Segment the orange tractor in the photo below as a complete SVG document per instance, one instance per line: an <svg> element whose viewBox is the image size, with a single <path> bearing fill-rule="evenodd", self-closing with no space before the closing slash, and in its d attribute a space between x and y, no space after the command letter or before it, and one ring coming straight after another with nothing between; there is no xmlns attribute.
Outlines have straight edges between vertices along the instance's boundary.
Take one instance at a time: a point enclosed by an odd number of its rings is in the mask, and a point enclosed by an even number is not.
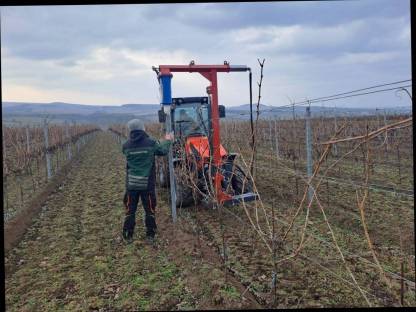
<svg viewBox="0 0 416 312"><path fill-rule="evenodd" d="M192 61L190 65L161 65L157 68L153 67L158 75L162 100L161 104L162 108L159 112L159 122L165 123L165 131L169 133L174 132L175 141L170 150L167 166L161 166L159 173L160 182L165 185L170 184L173 212L173 206L185 206L191 204L195 199L218 204L234 205L244 201L256 200L258 196L253 190L253 182L235 162L237 154L227 152L220 142L220 129L219 118L225 117L225 106L218 105L217 72L250 71L247 66L232 66L224 61L224 65L195 65ZM172 72L195 72L199 73L209 80L210 84L207 88L208 96L175 98L171 98L171 86ZM174 221L176 217L176 207L175 208Z"/></svg>

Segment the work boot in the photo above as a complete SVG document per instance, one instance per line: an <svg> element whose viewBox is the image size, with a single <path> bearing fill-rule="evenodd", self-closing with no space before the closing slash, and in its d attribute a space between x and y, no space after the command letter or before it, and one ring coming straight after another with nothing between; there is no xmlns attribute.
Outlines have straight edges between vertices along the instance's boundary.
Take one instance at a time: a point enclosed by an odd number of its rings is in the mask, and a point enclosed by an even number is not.
<svg viewBox="0 0 416 312"><path fill-rule="evenodd" d="M148 243L149 245L154 247L155 245L155 237L151 235L147 235L146 238L147 245Z"/></svg>
<svg viewBox="0 0 416 312"><path fill-rule="evenodd" d="M123 230L122 236L124 241L128 244L132 243L133 239L133 235L132 231L127 230Z"/></svg>

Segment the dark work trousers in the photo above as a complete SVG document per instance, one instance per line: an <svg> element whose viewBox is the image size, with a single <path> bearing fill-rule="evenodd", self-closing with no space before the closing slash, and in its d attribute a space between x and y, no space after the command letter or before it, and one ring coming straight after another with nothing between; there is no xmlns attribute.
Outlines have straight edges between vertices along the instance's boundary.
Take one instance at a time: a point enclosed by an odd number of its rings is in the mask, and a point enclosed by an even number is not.
<svg viewBox="0 0 416 312"><path fill-rule="evenodd" d="M140 197L145 213L146 236L154 237L157 226L155 220L155 214L156 200L155 189L151 190L141 191L127 191L127 197L125 200L126 214L123 229L123 231L128 231L132 235L133 235L135 224L135 216Z"/></svg>

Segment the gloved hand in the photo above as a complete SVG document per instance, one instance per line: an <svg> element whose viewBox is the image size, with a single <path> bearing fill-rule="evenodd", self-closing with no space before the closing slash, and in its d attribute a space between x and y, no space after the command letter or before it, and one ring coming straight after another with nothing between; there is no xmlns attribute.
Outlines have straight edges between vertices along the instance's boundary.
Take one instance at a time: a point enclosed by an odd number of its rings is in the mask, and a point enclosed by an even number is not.
<svg viewBox="0 0 416 312"><path fill-rule="evenodd" d="M174 139L174 135L173 132L169 132L171 133L167 133L165 136L165 139L171 141L175 140Z"/></svg>

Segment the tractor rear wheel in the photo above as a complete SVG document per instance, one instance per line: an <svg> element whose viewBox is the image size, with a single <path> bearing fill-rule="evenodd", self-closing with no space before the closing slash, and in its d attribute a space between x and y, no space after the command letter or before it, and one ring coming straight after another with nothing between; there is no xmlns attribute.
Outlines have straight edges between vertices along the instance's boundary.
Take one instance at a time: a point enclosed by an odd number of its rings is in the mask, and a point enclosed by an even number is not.
<svg viewBox="0 0 416 312"><path fill-rule="evenodd" d="M235 195L239 195L244 193L253 192L253 184L251 180L238 165L234 165L234 169L231 181L232 187L235 193Z"/></svg>
<svg viewBox="0 0 416 312"><path fill-rule="evenodd" d="M176 206L179 207L186 207L191 205L194 203L194 199L192 190L189 186L182 182L177 180L176 183Z"/></svg>
<svg viewBox="0 0 416 312"><path fill-rule="evenodd" d="M178 164L175 168L175 180L176 202L176 207L186 207L192 205L194 202L193 190L191 186L191 181L189 180L193 178L192 171L186 166L182 164Z"/></svg>

